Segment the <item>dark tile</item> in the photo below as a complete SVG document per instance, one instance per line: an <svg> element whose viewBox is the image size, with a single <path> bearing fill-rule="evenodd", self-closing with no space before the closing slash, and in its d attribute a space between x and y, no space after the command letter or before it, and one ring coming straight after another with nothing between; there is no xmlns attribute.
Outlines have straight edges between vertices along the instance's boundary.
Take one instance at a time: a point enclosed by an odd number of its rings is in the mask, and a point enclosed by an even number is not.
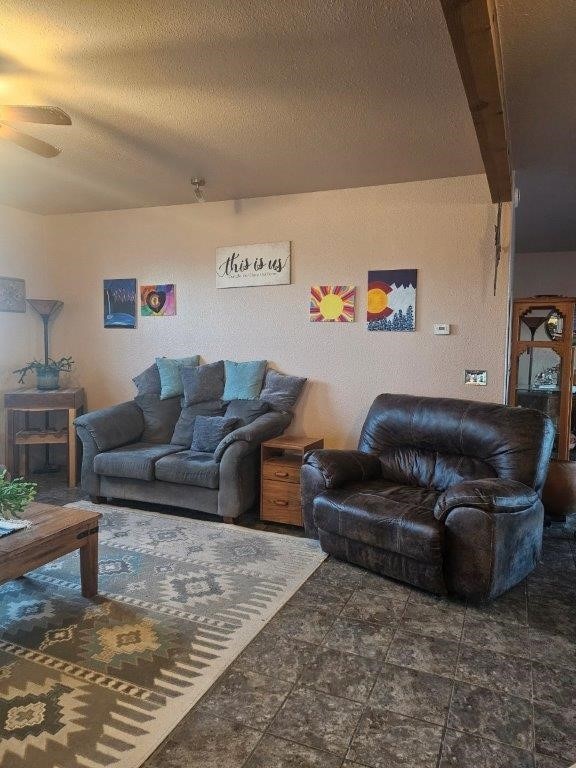
<svg viewBox="0 0 576 768"><path fill-rule="evenodd" d="M397 600L406 600L414 590L414 588L406 584L372 572L364 572L363 578L359 586L359 590L367 590Z"/></svg>
<svg viewBox="0 0 576 768"><path fill-rule="evenodd" d="M465 601L452 597L438 595L420 590L414 589L410 592L409 598L409 602L417 604L435 606L448 611L452 610L456 612L465 612L466 608Z"/></svg>
<svg viewBox="0 0 576 768"><path fill-rule="evenodd" d="M529 603L528 618L530 626L547 630L552 630L556 633L568 638L573 638L576 634L576 608L574 604L574 600L572 596L564 596L561 598L531 599Z"/></svg>
<svg viewBox="0 0 576 768"><path fill-rule="evenodd" d="M464 619L464 613L441 609L436 606L408 603L405 610L404 615L399 627L400 631L407 631L431 637L438 637L446 640L459 641Z"/></svg>
<svg viewBox="0 0 576 768"><path fill-rule="evenodd" d="M356 621L338 617L324 639L323 645L331 648L372 658L382 657L386 654L392 638L392 631L385 626Z"/></svg>
<svg viewBox="0 0 576 768"><path fill-rule="evenodd" d="M455 672L458 655L458 643L452 641L399 631L395 635L390 646L386 657L386 661L400 666L407 667L440 675L452 676Z"/></svg>
<svg viewBox="0 0 576 768"><path fill-rule="evenodd" d="M386 624L395 624L402 616L406 602L406 598L402 599L398 597L391 597L385 594L367 591L356 591L348 601L345 606L341 615L345 617L362 621L373 621Z"/></svg>
<svg viewBox="0 0 576 768"><path fill-rule="evenodd" d="M182 722L156 753L144 764L143 768L216 768L240 768L256 745L262 734L239 723L230 721L199 710L193 710Z"/></svg>
<svg viewBox="0 0 576 768"><path fill-rule="evenodd" d="M530 658L529 630L526 626L516 623L495 620L488 617L469 614L465 618L462 642L479 648L520 657Z"/></svg>
<svg viewBox="0 0 576 768"><path fill-rule="evenodd" d="M384 709L390 710L407 716L437 724L444 725L448 710L453 684L452 680L427 673L405 668L399 667L387 663L382 666L381 672L370 696L369 703L370 707L377 710Z"/></svg>
<svg viewBox="0 0 576 768"><path fill-rule="evenodd" d="M535 763L535 768L571 768L568 763L565 759L553 757L554 756L541 755L534 753Z"/></svg>
<svg viewBox="0 0 576 768"><path fill-rule="evenodd" d="M334 755L270 736L264 736L244 766L244 768L340 768L342 758ZM229 768L225 763L218 768Z"/></svg>
<svg viewBox="0 0 576 768"><path fill-rule="evenodd" d="M571 764L576 762L576 710L563 708L550 704L534 702L534 726L536 743L535 747L537 752L564 758Z"/></svg>
<svg viewBox="0 0 576 768"><path fill-rule="evenodd" d="M473 734L505 743L521 749L532 749L532 704L526 700L491 691L487 689L456 682L452 698L448 720L448 728Z"/></svg>
<svg viewBox="0 0 576 768"><path fill-rule="evenodd" d="M532 659L538 661L558 666L564 666L572 669L576 669L576 638L565 637L556 633L553 628L537 628L531 627L529 630L531 655Z"/></svg>
<svg viewBox="0 0 576 768"><path fill-rule="evenodd" d="M198 706L203 710L225 719L239 721L258 729L263 729L272 719L287 696L291 688L291 684L273 677L232 668L226 672L201 700Z"/></svg>
<svg viewBox="0 0 576 768"><path fill-rule="evenodd" d="M534 768L534 760L531 752L517 749L501 744L483 739L467 734L447 730L444 737L440 762L438 768Z"/></svg>
<svg viewBox="0 0 576 768"><path fill-rule="evenodd" d="M531 699L532 693L531 666L530 661L485 650L480 650L471 646L462 645L457 670L457 677L468 682L513 695Z"/></svg>
<svg viewBox="0 0 576 768"><path fill-rule="evenodd" d="M293 639L316 644L320 643L334 622L335 614L329 611L304 605L285 605L267 625L268 632L285 635Z"/></svg>
<svg viewBox="0 0 576 768"><path fill-rule="evenodd" d="M332 695L352 699L358 701L365 701L371 692L379 670L380 664L378 660L364 657L327 648L319 647L315 657L304 669L300 678L300 683Z"/></svg>
<svg viewBox="0 0 576 768"><path fill-rule="evenodd" d="M342 755L344 754L360 717L363 708L361 704L345 699L318 692L309 688L302 687L294 690L286 700L269 727L268 732L277 736L293 740L310 747Z"/></svg>
<svg viewBox="0 0 576 768"><path fill-rule="evenodd" d="M555 704L561 707L576 708L576 670L543 664L538 662L533 662L532 668L533 672L534 699L542 702Z"/></svg>
<svg viewBox="0 0 576 768"><path fill-rule="evenodd" d="M288 603L291 604L301 604L303 603L328 610L339 612L344 606L352 594L354 587L348 587L343 584L339 584L330 582L326 583L321 581L312 581L308 580L295 594Z"/></svg>
<svg viewBox="0 0 576 768"><path fill-rule="evenodd" d="M487 616L497 619L523 624L527 624L527 607L526 586L525 582L520 584L489 603L481 603L468 606L467 613L472 615L483 616Z"/></svg>
<svg viewBox="0 0 576 768"><path fill-rule="evenodd" d="M351 564L328 557L314 573L308 581L320 581L326 583L331 583L337 586L342 585L348 587L355 588L360 585L366 573L365 570Z"/></svg>
<svg viewBox="0 0 576 768"><path fill-rule="evenodd" d="M303 668L307 664L314 658L318 646L281 635L277 635L264 629L250 644L234 663L234 667L260 673L288 681L295 682Z"/></svg>
<svg viewBox="0 0 576 768"><path fill-rule="evenodd" d="M442 728L415 720L393 712L368 709L361 720L347 755L350 760L372 768L399 768L403 765L407 768L434 768L440 751Z"/></svg>

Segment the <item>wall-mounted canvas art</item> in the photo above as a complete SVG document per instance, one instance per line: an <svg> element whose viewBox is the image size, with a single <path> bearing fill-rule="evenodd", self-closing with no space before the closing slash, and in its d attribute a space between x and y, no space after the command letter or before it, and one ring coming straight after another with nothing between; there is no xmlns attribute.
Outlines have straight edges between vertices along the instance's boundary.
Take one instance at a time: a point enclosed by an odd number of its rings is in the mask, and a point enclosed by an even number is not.
<svg viewBox="0 0 576 768"><path fill-rule="evenodd" d="M140 286L141 316L171 316L176 315L175 284L158 284L156 285L150 285Z"/></svg>
<svg viewBox="0 0 576 768"><path fill-rule="evenodd" d="M310 320L314 322L353 322L355 318L355 297L356 291L355 286L312 286L310 300Z"/></svg>
<svg viewBox="0 0 576 768"><path fill-rule="evenodd" d="M416 327L415 321L416 303L417 270L410 269L402 270L389 270L369 271L368 277L367 317L369 331L415 331Z"/></svg>
<svg viewBox="0 0 576 768"><path fill-rule="evenodd" d="M128 328L132 329L136 327L137 297L137 279L106 279L103 285L104 313L104 328Z"/></svg>
<svg viewBox="0 0 576 768"><path fill-rule="evenodd" d="M218 288L226 288L290 284L290 241L284 242L219 247L216 251L216 283Z"/></svg>
<svg viewBox="0 0 576 768"><path fill-rule="evenodd" d="M22 313L26 312L26 297L25 282L23 279L4 277L0 277L0 311L7 312L17 312Z"/></svg>

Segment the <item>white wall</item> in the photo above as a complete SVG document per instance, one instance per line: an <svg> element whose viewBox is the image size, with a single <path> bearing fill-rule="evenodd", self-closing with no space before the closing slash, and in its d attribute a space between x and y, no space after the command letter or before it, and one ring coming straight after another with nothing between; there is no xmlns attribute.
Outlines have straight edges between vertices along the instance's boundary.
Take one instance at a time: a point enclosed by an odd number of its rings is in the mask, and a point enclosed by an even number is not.
<svg viewBox="0 0 576 768"><path fill-rule="evenodd" d="M529 297L538 294L557 294L567 296L576 296L576 252L555 252L551 253L517 253L514 258L513 281L513 294L515 298Z"/></svg>
<svg viewBox="0 0 576 768"><path fill-rule="evenodd" d="M47 268L47 253L44 240L44 219L40 216L24 212L0 205L0 276L26 279L27 296L35 298L49 298L45 293L50 283ZM6 312L0 312L0 397L6 390L18 387L17 377L12 374L13 370L23 365L42 353L42 325L39 317L34 315L32 310L28 309L26 314ZM0 427L1 444L0 457L4 457L4 414L1 408Z"/></svg>
<svg viewBox="0 0 576 768"><path fill-rule="evenodd" d="M54 328L55 354L71 354L77 362L74 379L85 387L92 410L133 396L131 378L159 355L179 356L199 352L205 360L266 358L280 370L311 379L291 431L325 436L330 446L354 445L370 401L383 390L503 401L508 283L507 248L501 266L497 297L492 296L494 211L483 175L414 183L227 202L46 217L51 270L65 307ZM216 247L220 245L292 240L293 284L286 286L216 290L214 272ZM368 333L365 320L368 269L418 268L417 333ZM176 282L178 315L171 318L139 318L137 330L104 330L102 312L102 279L136 277L140 283ZM350 324L309 323L308 308L310 285L315 284L354 284L358 287L357 322ZM468 389L463 384L464 368L487 368L489 387ZM453 336L432 336L432 323L452 323Z"/></svg>

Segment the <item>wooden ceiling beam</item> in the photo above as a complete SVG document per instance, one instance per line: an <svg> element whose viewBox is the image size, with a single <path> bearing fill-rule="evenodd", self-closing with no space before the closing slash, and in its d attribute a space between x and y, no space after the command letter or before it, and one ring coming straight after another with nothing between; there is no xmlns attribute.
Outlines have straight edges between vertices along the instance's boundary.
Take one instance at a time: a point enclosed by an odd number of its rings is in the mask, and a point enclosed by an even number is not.
<svg viewBox="0 0 576 768"><path fill-rule="evenodd" d="M507 130L503 91L500 41L494 0L440 0L452 42L474 124L493 202L506 202L512 199L512 179L508 147Z"/></svg>

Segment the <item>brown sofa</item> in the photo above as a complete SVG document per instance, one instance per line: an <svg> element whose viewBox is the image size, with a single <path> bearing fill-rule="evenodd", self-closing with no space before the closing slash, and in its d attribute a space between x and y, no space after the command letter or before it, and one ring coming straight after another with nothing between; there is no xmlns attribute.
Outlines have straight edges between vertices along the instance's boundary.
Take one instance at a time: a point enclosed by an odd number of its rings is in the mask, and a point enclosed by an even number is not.
<svg viewBox="0 0 576 768"><path fill-rule="evenodd" d="M438 594L453 593L474 599L492 599L519 583L534 567L540 557L544 514L540 496L553 444L554 428L550 419L539 411L461 400L383 394L376 398L364 423L357 451L318 450L307 454L302 470L302 497L307 536L319 538L323 549L334 556Z"/></svg>

